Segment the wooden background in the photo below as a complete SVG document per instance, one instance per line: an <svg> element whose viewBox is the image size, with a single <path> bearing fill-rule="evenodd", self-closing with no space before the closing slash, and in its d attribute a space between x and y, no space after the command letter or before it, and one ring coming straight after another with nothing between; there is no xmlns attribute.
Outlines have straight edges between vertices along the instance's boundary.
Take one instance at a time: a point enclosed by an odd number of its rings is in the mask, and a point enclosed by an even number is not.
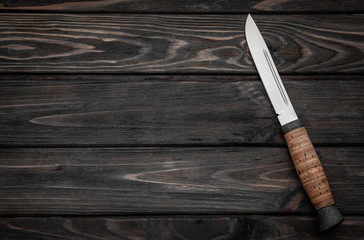
<svg viewBox="0 0 364 240"><path fill-rule="evenodd" d="M197 239L364 239L364 4L360 1L274 0L229 1L213 0L99 0L79 1L7 0L0 3L0 239ZM341 226L326 234L318 234L317 216L295 173L276 118L251 58L245 39L244 27L247 13L252 13L266 41L295 108L308 130L326 171L336 203L346 220Z"/></svg>

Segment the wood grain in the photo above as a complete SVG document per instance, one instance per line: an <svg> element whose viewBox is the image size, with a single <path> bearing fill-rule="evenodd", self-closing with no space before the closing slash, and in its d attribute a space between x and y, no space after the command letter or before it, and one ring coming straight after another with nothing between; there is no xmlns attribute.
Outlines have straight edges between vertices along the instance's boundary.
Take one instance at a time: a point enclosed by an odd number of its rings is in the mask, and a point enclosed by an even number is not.
<svg viewBox="0 0 364 240"><path fill-rule="evenodd" d="M213 0L137 0L130 1L120 0L100 0L96 1L88 0L55 0L51 1L37 0L0 0L0 10L14 11L17 10L35 11L76 12L111 12L134 13L191 13L237 13L262 12L298 12L302 13L313 12L333 12L335 13L340 12L344 13L364 11L364 4L360 1L353 0L341 1L337 1L323 0L319 1L311 0L300 1L288 0L255 0L245 1L231 0L227 1Z"/></svg>
<svg viewBox="0 0 364 240"><path fill-rule="evenodd" d="M223 73L256 74L255 67L249 55L244 34L245 15L180 15L166 14L162 15L102 14L93 15L85 14L10 14L2 13L0 17L0 72L13 72L104 73ZM254 17L272 53L273 58L280 72L284 74L341 73L364 73L363 14L343 15L316 15L255 15Z"/></svg>
<svg viewBox="0 0 364 240"><path fill-rule="evenodd" d="M139 76L117 75L110 76L100 75L95 76L87 75L9 75L2 77L0 84L0 145L5 146L62 146L135 145L194 144L200 145L263 144L284 145L284 140L280 131L280 126L260 80L255 76L167 76L147 75ZM323 76L314 76L302 77L288 76L283 78L289 95L298 115L309 131L314 144L364 144L364 139L362 132L364 128L364 82L361 76Z"/></svg>
<svg viewBox="0 0 364 240"><path fill-rule="evenodd" d="M42 239L58 240L65 239L121 239L126 240L130 239L151 240L169 239L202 240L220 239L235 240L254 240L259 239L263 240L286 239L302 239L345 240L360 239L364 233L364 218L360 216L347 217L346 221L338 228L328 233L322 234L317 234L317 223L316 218L311 217L285 216L259 216L249 215L247 216L174 216L162 217L158 216L154 217L78 217L34 218L4 218L0 219L0 236L2 240L25 239L39 240Z"/></svg>
<svg viewBox="0 0 364 240"><path fill-rule="evenodd" d="M286 213L315 214L315 210L306 195L296 174L288 152L286 148L253 147L187 148L182 147L170 148L163 147L159 148L0 148L0 216L18 216L35 215L39 216L76 215L87 215L168 214L282 214ZM362 177L364 170L363 156L364 151L363 147L343 147L339 148L321 147L316 149L321 157L337 206L343 214L364 214L363 200L364 188Z"/></svg>
<svg viewBox="0 0 364 240"><path fill-rule="evenodd" d="M364 187L363 182L364 130L364 1L275 0L224 1L214 0L0 0L0 239L8 240L115 239L194 239L198 240L211 239L362 239L364 235ZM315 211L300 183L281 135L279 125L256 71L245 41L244 26L247 13L252 13L265 39L299 116L308 130L323 165L339 210L345 215L346 222L331 232L318 235L318 224Z"/></svg>
<svg viewBox="0 0 364 240"><path fill-rule="evenodd" d="M291 0L249 0L249 12L278 12L282 13L287 12L294 12L307 13L312 12L321 13L323 12L335 14L336 13L343 13L358 12L362 13L364 9L363 3L355 0L343 1L334 1L326 0L322 1L310 0L299 1Z"/></svg>

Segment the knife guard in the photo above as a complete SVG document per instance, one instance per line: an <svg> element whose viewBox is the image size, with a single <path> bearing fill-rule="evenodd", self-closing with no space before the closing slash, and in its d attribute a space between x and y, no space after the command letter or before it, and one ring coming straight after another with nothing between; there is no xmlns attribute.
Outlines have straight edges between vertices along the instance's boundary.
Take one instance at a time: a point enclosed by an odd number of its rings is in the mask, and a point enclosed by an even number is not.
<svg viewBox="0 0 364 240"><path fill-rule="evenodd" d="M318 214L319 224L319 232L325 231L339 224L344 220L338 209L336 207L329 185L327 178L314 147L306 130L301 124L299 120L296 120L281 127L292 158L296 171L307 194Z"/></svg>

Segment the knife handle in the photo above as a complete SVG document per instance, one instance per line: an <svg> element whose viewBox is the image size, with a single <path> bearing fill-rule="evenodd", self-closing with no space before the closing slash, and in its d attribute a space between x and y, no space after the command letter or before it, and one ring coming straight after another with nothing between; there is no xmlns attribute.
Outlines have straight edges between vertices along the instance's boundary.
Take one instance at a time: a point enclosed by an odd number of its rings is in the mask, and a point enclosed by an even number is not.
<svg viewBox="0 0 364 240"><path fill-rule="evenodd" d="M288 146L296 171L308 196L318 213L319 223L319 229L321 232L329 229L341 223L344 219L336 207L329 185L327 178L314 147L306 130L297 120L282 127L284 133L284 137Z"/></svg>

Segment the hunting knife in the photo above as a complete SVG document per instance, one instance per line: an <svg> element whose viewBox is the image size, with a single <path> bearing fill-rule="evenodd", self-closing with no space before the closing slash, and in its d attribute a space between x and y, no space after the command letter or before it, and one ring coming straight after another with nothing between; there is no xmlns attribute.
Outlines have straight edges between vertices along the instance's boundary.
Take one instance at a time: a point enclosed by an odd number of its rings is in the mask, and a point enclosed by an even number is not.
<svg viewBox="0 0 364 240"><path fill-rule="evenodd" d="M343 218L336 206L323 168L306 130L301 124L297 116L282 82L266 44L252 17L249 14L246 21L245 30L247 43L251 54L262 81L282 128L282 131L297 173L304 188L315 209L317 210L319 222L319 231L325 231L341 223Z"/></svg>

